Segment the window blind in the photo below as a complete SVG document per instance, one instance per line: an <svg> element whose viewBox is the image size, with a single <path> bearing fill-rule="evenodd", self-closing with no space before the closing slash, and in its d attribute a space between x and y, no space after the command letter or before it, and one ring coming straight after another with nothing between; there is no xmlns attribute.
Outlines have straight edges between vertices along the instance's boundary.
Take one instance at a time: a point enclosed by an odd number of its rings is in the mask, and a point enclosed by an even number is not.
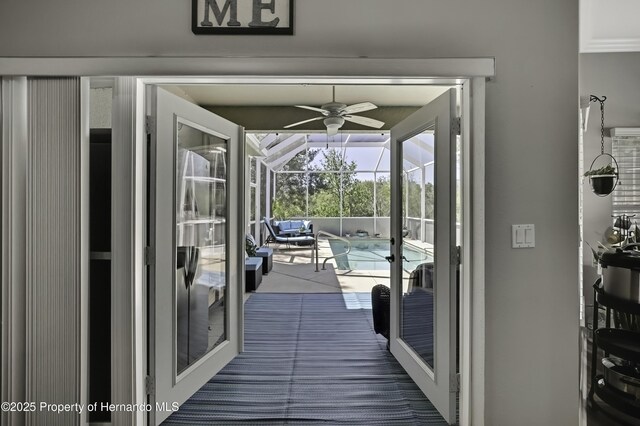
<svg viewBox="0 0 640 426"><path fill-rule="evenodd" d="M638 221L640 224L640 138L614 138L612 141L612 153L618 163L619 182L612 195L613 213L616 216L624 214L631 216L635 215L631 223Z"/></svg>

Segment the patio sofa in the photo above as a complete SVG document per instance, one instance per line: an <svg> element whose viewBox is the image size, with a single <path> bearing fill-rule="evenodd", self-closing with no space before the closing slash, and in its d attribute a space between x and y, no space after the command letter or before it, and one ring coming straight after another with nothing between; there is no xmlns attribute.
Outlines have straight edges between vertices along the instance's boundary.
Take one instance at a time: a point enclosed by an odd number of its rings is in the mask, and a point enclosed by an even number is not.
<svg viewBox="0 0 640 426"><path fill-rule="evenodd" d="M293 235L309 233L310 235L313 231L313 225L310 221L306 220L274 220L273 223L274 231L278 234L295 234Z"/></svg>
<svg viewBox="0 0 640 426"><path fill-rule="evenodd" d="M315 246L315 238L312 232L312 227L310 221L274 221L272 225L271 221L267 218L264 219L264 224L268 231L269 235L267 239L267 243L271 243L286 244L288 248L292 244L299 246ZM288 222L284 226L285 231L275 224L277 223L281 224L284 222ZM295 225L299 225L296 229Z"/></svg>

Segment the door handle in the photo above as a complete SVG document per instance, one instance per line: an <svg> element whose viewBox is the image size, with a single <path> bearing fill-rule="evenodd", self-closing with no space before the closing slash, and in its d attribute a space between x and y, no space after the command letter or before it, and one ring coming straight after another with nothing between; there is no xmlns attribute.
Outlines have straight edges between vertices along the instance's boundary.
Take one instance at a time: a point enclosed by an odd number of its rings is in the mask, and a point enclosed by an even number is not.
<svg viewBox="0 0 640 426"><path fill-rule="evenodd" d="M385 256L385 259L390 263L391 263L395 261L395 257L393 254L389 256Z"/></svg>

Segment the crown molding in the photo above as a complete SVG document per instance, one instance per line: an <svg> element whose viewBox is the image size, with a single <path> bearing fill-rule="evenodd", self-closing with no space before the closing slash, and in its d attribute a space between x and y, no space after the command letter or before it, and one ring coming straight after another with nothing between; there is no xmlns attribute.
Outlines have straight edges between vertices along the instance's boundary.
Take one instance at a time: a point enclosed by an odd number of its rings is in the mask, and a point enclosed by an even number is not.
<svg viewBox="0 0 640 426"><path fill-rule="evenodd" d="M631 22L632 17L640 16L640 2L633 0L612 0L605 2L597 0L580 0L580 53L623 52L633 52L640 51L640 26Z"/></svg>

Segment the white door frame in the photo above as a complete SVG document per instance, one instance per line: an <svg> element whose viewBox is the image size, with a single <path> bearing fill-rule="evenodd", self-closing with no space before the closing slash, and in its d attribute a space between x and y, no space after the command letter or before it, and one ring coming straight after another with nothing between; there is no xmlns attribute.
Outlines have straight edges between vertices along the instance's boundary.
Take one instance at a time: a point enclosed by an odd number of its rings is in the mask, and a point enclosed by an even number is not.
<svg viewBox="0 0 640 426"><path fill-rule="evenodd" d="M463 220L464 232L463 263L468 259L468 273L463 274L461 293L461 368L460 421L462 425L484 425L484 327L485 321L484 298L484 228L485 80L495 75L495 60L491 58L394 59L354 58L310 58L274 57L234 58L212 57L190 58L169 57L23 58L2 58L0 60L0 76L74 75L87 76L148 76L137 77L131 94L135 97L134 115L129 132L133 144L127 166L132 168L133 180L119 197L133 197L131 217L135 231L131 237L129 249L134 253L136 266L129 271L130 279L121 281L119 285L128 285L130 301L122 309L131 309L133 344L121 358L133 368L134 373L130 378L134 390L131 403L144 403L143 390L147 370L145 349L146 312L139 312L144 303L146 283L139 263L144 261L143 230L139 221L144 211L144 184L138 179L144 176L145 168L143 161L146 142L144 124L138 119L144 115L144 85L196 83L207 84L386 84L390 85L417 84L462 84L466 100L462 127L464 154L463 160L465 189L462 197L466 207ZM3 280L3 290L10 284ZM89 287L85 280L83 288Z"/></svg>

